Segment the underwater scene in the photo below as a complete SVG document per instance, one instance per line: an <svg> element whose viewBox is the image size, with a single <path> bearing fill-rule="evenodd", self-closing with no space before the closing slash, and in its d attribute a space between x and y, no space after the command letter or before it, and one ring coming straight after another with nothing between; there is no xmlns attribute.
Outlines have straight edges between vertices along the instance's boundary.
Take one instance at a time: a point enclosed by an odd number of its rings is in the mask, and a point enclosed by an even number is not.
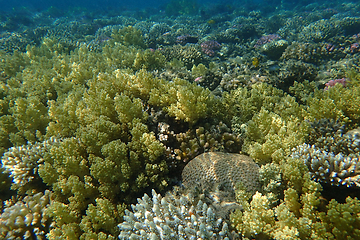
<svg viewBox="0 0 360 240"><path fill-rule="evenodd" d="M293 239L340 240L360 239L360 1L260 0L191 0L87 1L1 0L0 23L0 239L23 240L49 240L182 239L211 240L260 239L288 240Z"/></svg>

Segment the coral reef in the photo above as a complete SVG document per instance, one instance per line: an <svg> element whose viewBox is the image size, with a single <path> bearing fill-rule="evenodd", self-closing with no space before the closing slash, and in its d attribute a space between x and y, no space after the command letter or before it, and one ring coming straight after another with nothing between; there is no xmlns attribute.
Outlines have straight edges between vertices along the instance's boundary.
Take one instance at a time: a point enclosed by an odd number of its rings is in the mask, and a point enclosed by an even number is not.
<svg viewBox="0 0 360 240"><path fill-rule="evenodd" d="M54 7L44 10L17 7L8 12L4 8L0 14L0 151L1 157L0 180L0 239L78 239L82 240L127 238L276 239L357 239L359 234L359 190L360 62L359 51L360 5L352 2L336 3L313 1L290 2L277 0L219 4L185 0L171 2L165 6L133 11L129 8L89 11L81 8L60 11Z"/></svg>
<svg viewBox="0 0 360 240"><path fill-rule="evenodd" d="M300 33L301 38L303 38L305 42L306 41L311 41L318 42L326 40L336 35L342 34L342 30L341 26L337 24L333 21L325 19L322 19L303 27L302 31Z"/></svg>
<svg viewBox="0 0 360 240"><path fill-rule="evenodd" d="M3 168L5 169L4 173L8 173L13 180L12 189L16 189L22 192L28 187L24 186L35 180L39 181L38 176L39 167L44 161L44 156L47 151L49 151L50 145L57 144L59 141L53 138L48 140L41 143L30 144L23 146L10 148L7 152L5 152L1 159L1 163Z"/></svg>
<svg viewBox="0 0 360 240"><path fill-rule="evenodd" d="M173 59L177 59L181 61L185 65L187 69L191 69L191 68L194 64L197 65L202 62L202 55L199 48L197 46L189 45L182 46L180 45L176 45L169 47L165 47L161 49L161 53L164 55L167 60L167 61L171 61Z"/></svg>
<svg viewBox="0 0 360 240"><path fill-rule="evenodd" d="M261 38L257 40L255 45L253 46L256 48L263 46L266 44L271 43L269 42L275 41L281 39L281 37L277 34L270 34L268 35L262 36Z"/></svg>
<svg viewBox="0 0 360 240"><path fill-rule="evenodd" d="M358 215L360 208L360 202L357 198L347 197L345 202L340 203L333 199L329 202L325 199L321 197L321 188L320 184L310 180L310 175L307 173L308 169L304 163L295 159L289 158L281 162L277 167L272 164L267 164L262 167L262 177L267 178L264 182L268 183L262 193L259 192L254 195L249 203L242 192L238 192L238 202L242 205L243 209L238 209L230 216L232 224L240 233L243 237L258 239L339 239L345 238L357 239L356 235L359 229L355 223L359 221ZM274 169L280 170L278 173L279 177L274 176Z"/></svg>
<svg viewBox="0 0 360 240"><path fill-rule="evenodd" d="M169 142L173 144L173 152L174 158L182 160L183 162L187 162L195 157L199 154L205 152L220 151L233 153L241 151L242 139L238 135L233 133L230 128L222 122L218 124L210 127L209 124L205 124L205 126L197 128L193 130L189 130L175 134L171 132L167 131L161 133L163 137L166 137L166 141L161 141L167 146ZM167 149L171 148L169 146Z"/></svg>
<svg viewBox="0 0 360 240"><path fill-rule="evenodd" d="M305 144L298 146L294 151L293 149L292 157L300 160L305 162L308 167L311 174L312 178L323 183L327 183L338 186L340 185L344 185L349 187L353 186L360 187L360 166L358 160L360 156L359 154L353 154L346 156L340 153L336 154L330 152L322 151L314 146Z"/></svg>
<svg viewBox="0 0 360 240"><path fill-rule="evenodd" d="M51 224L51 220L45 213L49 204L50 200L51 193L48 189L43 193L39 193L28 195L22 199L17 200L17 201L13 199L5 201L4 208L0 217L0 237L3 239L45 239Z"/></svg>
<svg viewBox="0 0 360 240"><path fill-rule="evenodd" d="M304 120L305 113L303 107L298 104L294 98L280 90L266 84L254 84L251 90L244 88L239 88L227 96L227 101L233 114L232 123L233 129L245 137L243 151L248 153L256 162L263 163L269 162L273 160L279 161L285 157L290 153L290 149L304 142L309 130L308 125Z"/></svg>
<svg viewBox="0 0 360 240"><path fill-rule="evenodd" d="M209 40L209 41L202 42L200 46L201 46L201 50L207 55L211 57L213 57L215 55L215 51L220 49L221 47L221 46L218 42L213 40Z"/></svg>
<svg viewBox="0 0 360 240"><path fill-rule="evenodd" d="M262 45L260 49L263 52L271 59L276 59L280 58L282 54L288 46L288 42L285 40L274 40Z"/></svg>
<svg viewBox="0 0 360 240"><path fill-rule="evenodd" d="M215 191L216 188L219 188L226 192L235 192L237 185L241 183L241 187L249 192L255 192L259 189L260 185L258 181L258 176L259 166L249 157L245 155L216 152L207 152L209 153L204 153L191 160L185 167L182 174L183 185L187 188L192 188L197 187L202 190Z"/></svg>
<svg viewBox="0 0 360 240"><path fill-rule="evenodd" d="M136 205L132 205L132 211L125 210L124 222L119 225L121 231L119 237L121 239L173 239L190 239L194 238L201 239L229 239L229 232L227 223L215 215L213 208L200 200L196 203L191 195L182 195L178 196L170 193L163 197L152 189L152 199L146 194L140 199Z"/></svg>

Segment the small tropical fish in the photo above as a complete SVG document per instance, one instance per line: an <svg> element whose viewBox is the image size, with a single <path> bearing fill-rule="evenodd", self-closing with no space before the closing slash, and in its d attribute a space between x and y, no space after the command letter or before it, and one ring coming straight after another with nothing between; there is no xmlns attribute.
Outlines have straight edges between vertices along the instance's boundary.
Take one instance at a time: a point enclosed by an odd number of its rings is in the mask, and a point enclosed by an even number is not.
<svg viewBox="0 0 360 240"><path fill-rule="evenodd" d="M259 65L259 59L256 57L254 57L252 61L252 65L255 67L258 67Z"/></svg>

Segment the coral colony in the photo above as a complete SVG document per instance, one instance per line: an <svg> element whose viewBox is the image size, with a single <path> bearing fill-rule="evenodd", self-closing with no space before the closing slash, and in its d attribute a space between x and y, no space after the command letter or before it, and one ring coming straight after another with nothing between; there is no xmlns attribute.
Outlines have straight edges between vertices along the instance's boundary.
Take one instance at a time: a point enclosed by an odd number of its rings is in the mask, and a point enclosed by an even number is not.
<svg viewBox="0 0 360 240"><path fill-rule="evenodd" d="M285 9L290 3L278 8L268 8L268 3L226 7L203 6L191 0L183 1L170 1L164 10L155 13L126 11L106 16L96 12L90 22L70 11L64 16L41 12L25 15L29 22L13 17L0 18L0 152L1 156L0 187L0 239L101 239L105 240L130 239L360 239L360 61L359 48L360 4L315 2L308 6Z"/></svg>

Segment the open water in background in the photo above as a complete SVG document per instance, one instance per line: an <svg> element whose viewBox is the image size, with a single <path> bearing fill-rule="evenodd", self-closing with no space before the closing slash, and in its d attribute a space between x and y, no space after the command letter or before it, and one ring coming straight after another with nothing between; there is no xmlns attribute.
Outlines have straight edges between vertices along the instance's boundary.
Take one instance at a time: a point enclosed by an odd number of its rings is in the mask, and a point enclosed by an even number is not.
<svg viewBox="0 0 360 240"><path fill-rule="evenodd" d="M91 11L137 10L156 9L160 11L164 10L166 6L172 0L139 0L135 1L123 0L100 0L102 1L94 0L60 0L62 1L54 0L0 0L0 13L9 12L23 8L31 9L35 12L38 11L42 11L52 7L65 11L70 10L75 8L84 10L85 9ZM226 5L235 7L244 5L249 6L249 10L280 9L285 9L290 10L311 4L317 4L319 5L325 2L329 5L329 1L320 0L316 1L306 0L295 0L291 1L279 0L227 0L190 0L199 4L199 7L208 7L212 5L217 5L222 6ZM353 2L358 2L358 0L351 1L341 1L342 3ZM338 1L330 1L335 5L340 3ZM181 0L177 2L185 1Z"/></svg>

